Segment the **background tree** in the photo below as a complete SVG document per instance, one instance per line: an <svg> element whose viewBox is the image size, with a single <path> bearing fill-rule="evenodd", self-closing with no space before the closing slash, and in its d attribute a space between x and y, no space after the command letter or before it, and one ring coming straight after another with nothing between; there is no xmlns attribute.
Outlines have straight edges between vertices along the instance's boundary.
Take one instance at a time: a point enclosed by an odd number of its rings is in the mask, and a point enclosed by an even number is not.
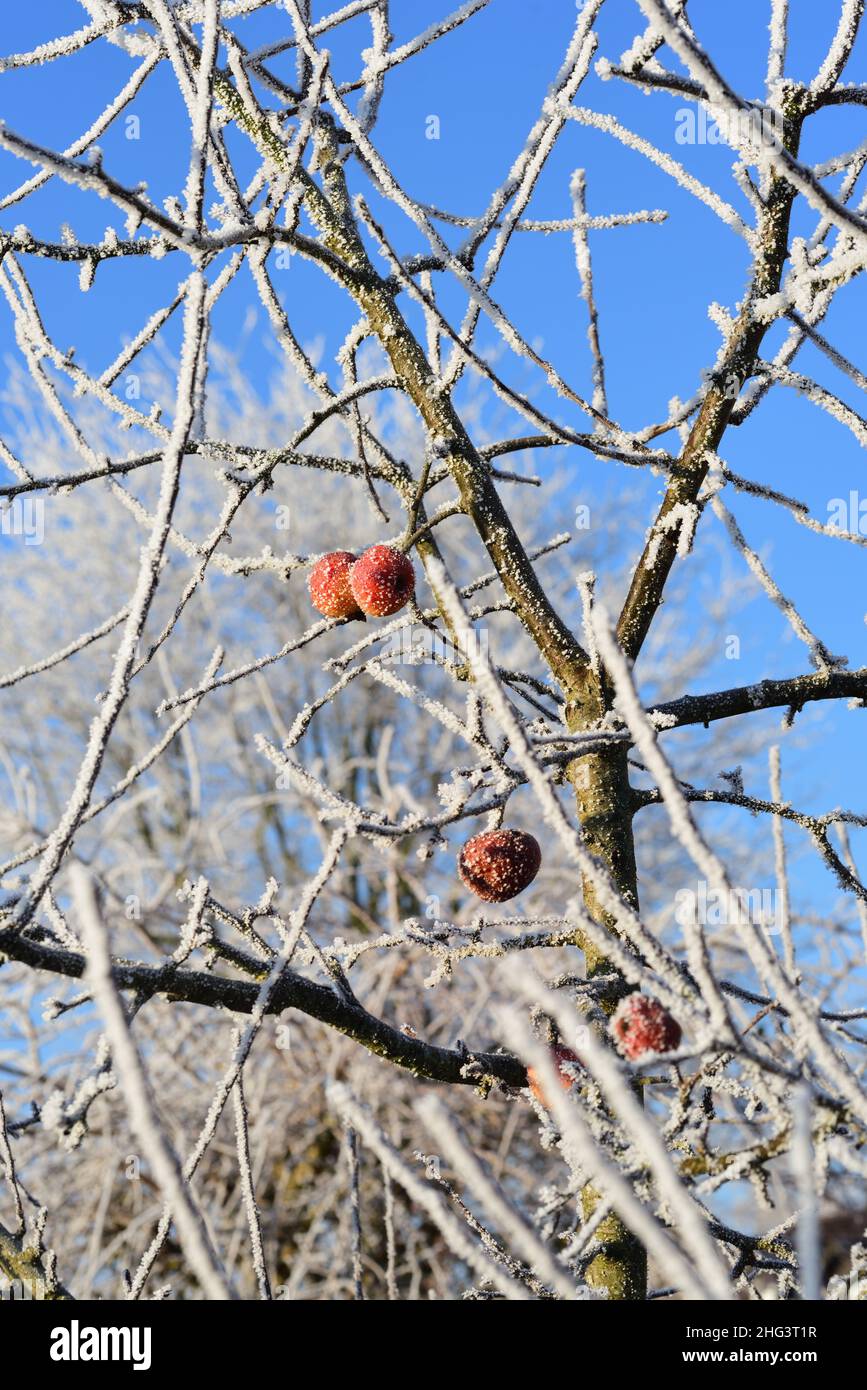
<svg viewBox="0 0 867 1390"><path fill-rule="evenodd" d="M508 7L475 0L412 36L412 15L374 0L315 15L303 0L88 1L85 27L3 61L7 74L90 60L119 88L80 138L47 141L33 129L0 129L7 169L35 166L4 195L0 281L18 353L4 395L4 559L12 575L5 644L4 1019L0 1153L10 1206L0 1231L0 1270L44 1296L577 1298L858 1296L863 1263L863 983L867 898L851 852L866 818L823 791L821 811L796 808L783 793L779 721L802 757L801 711L820 704L842 721L867 693L867 671L834 654L774 578L765 543L778 517L814 532L798 547L864 546L858 499L818 508L790 495L791 409L775 417L776 457L733 464L730 452L791 387L862 446L866 423L845 398L866 379L822 322L864 269L866 224L858 190L867 147L814 159L810 133L833 108L865 103L865 89L844 82L864 3L844 0L834 34L803 80L787 60L788 4L773 0L765 92L745 99L706 53L698 4L586 0L508 176L472 216L434 206L387 159L389 90L416 61L448 68L450 44L480 25L479 63ZM747 289L709 314L719 341L710 361L671 364L695 391L639 425L614 419L589 239L654 247L666 210L631 206L592 216L593 166L559 177L560 150L589 129L652 165L738 240ZM320 618L304 581L321 553L377 543L412 558L415 597L388 618ZM589 352L558 363L508 299L522 294L507 268L524 241L576 282L586 306ZM531 889L503 908L473 898L456 869L462 841L503 825L536 833L544 862ZM598 81L678 102L669 131L728 185L719 193L660 144L578 98ZM756 680L731 687L713 680L755 586L806 654L795 658L776 637ZM174 92L187 167L143 184L136 109L150 87ZM110 353L67 348L68 276L120 315ZM679 1027L630 1042L621 1027L643 999ZM253 365L264 317L281 360L265 388ZM603 55L610 14L640 30L617 62ZM219 332L224 305L255 306L230 349ZM340 330L332 371L316 338L318 305ZM69 209L59 239L49 234L52 196ZM123 159L96 149L124 123ZM131 324L125 276L148 305ZM532 214L550 184L561 215ZM750 542L740 517L773 520ZM820 381L791 365L812 353ZM472 167L472 130L456 156ZM25 201L37 226L13 225Z"/></svg>

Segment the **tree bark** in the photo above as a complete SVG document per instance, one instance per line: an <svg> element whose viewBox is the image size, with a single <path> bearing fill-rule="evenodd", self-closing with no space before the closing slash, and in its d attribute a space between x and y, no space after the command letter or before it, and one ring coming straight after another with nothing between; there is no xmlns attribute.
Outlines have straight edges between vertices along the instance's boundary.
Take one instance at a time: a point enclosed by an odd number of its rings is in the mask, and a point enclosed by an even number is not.
<svg viewBox="0 0 867 1390"><path fill-rule="evenodd" d="M576 805L586 847L607 869L620 894L636 911L639 906L632 820L634 808L628 773L628 746L616 745L576 759L569 765L567 774L575 790ZM591 1287L605 1291L609 1300L644 1301L647 1291L647 1263L644 1248L614 1211L601 1221L596 1237L603 1247L587 1268L586 1278ZM567 725L574 734L591 727L604 712L606 698L603 682L588 669L581 698L567 706ZM613 935L617 933L616 923L600 903L594 886L585 876L582 887L585 906L591 917ZM600 973L616 973L597 946L578 936L575 943L584 951L588 979ZM602 1196L591 1184L582 1191L581 1202L585 1221L591 1217ZM602 1001L601 1006L606 1013L613 1012L614 1004ZM643 1101L642 1089L636 1086L636 1099Z"/></svg>

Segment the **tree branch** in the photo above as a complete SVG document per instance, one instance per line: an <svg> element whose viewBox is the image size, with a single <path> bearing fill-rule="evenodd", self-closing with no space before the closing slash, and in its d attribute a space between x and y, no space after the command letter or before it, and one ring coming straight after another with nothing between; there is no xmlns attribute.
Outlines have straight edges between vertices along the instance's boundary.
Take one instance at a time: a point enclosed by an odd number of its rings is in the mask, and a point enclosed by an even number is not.
<svg viewBox="0 0 867 1390"><path fill-rule="evenodd" d="M0 1277L11 1282L25 1287L29 1298L40 1301L66 1301L72 1299L72 1295L54 1279L50 1266L46 1267L44 1253L39 1246L28 1243L25 1236L15 1236L0 1223Z"/></svg>
<svg viewBox="0 0 867 1390"><path fill-rule="evenodd" d="M526 1085L526 1070L521 1062L507 1054L446 1049L409 1036L344 999L330 989L286 969L274 990L266 1013L279 1014L291 1007L341 1032L374 1053L420 1077L451 1084L477 1085L482 1076L491 1076L514 1088ZM167 982L160 968L114 961L111 972L117 989L134 991L147 997L160 994L172 1002L185 1002L247 1015L252 1012L260 992L259 984L219 978L201 971L179 970ZM7 928L0 931L0 955L38 969L77 979L85 975L85 957L44 944Z"/></svg>
<svg viewBox="0 0 867 1390"><path fill-rule="evenodd" d="M718 720L777 707L790 707L799 710L804 704L821 700L851 697L858 699L867 699L867 666L854 671L827 670L781 680L763 680L754 684L702 695L688 695L672 701L655 705L648 710L649 717L656 726L664 730L698 724L707 725Z"/></svg>

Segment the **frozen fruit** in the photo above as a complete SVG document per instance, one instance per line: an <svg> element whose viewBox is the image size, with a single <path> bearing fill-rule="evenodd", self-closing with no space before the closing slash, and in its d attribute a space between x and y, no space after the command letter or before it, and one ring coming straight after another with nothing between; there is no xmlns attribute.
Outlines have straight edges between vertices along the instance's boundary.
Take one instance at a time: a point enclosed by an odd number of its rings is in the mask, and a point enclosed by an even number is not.
<svg viewBox="0 0 867 1390"><path fill-rule="evenodd" d="M406 604L414 592L415 576L412 563L404 553L388 545L375 545L366 551L353 565L350 576L351 590L358 607L370 616L383 617L396 613Z"/></svg>
<svg viewBox="0 0 867 1390"><path fill-rule="evenodd" d="M571 1072L565 1069L568 1064L580 1064L580 1059L577 1054L567 1047L559 1043L553 1045L550 1049L551 1062L557 1067L559 1083L567 1092L571 1087L575 1079ZM527 1080L529 1088L536 1099L547 1108L550 1108L538 1074L532 1066L527 1068Z"/></svg>
<svg viewBox="0 0 867 1390"><path fill-rule="evenodd" d="M631 993L621 1001L611 1019L610 1027L621 1053L630 1060L636 1060L649 1054L665 1053L677 1048L681 1040L681 1027L658 1001L639 993Z"/></svg>
<svg viewBox="0 0 867 1390"><path fill-rule="evenodd" d="M534 879L541 865L541 852L539 844L532 835L516 829L500 829L479 834L471 838L462 848L459 860L459 872L464 884L483 900L491 902L503 902L513 898L527 887Z"/></svg>
<svg viewBox="0 0 867 1390"><path fill-rule="evenodd" d="M330 618L341 618L360 616L360 610L350 587L350 572L356 561L355 555L347 551L335 551L322 556L313 566L308 577L308 587L312 604L323 615Z"/></svg>

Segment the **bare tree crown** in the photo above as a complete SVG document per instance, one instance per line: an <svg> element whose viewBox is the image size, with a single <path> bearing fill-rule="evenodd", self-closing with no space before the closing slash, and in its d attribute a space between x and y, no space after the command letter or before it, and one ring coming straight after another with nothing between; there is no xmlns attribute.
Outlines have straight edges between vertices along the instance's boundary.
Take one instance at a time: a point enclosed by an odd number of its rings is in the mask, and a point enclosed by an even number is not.
<svg viewBox="0 0 867 1390"><path fill-rule="evenodd" d="M864 1202L864 981L867 897L853 854L867 817L823 787L824 812L791 804L783 738L806 707L863 708L867 671L834 652L783 585L754 517L782 517L809 570L829 546L864 547L860 510L819 515L790 491L784 435L773 468L734 466L730 452L775 400L803 398L863 447L867 422L853 404L867 380L825 321L867 266L866 144L809 163L810 133L830 108L867 105L867 87L848 79L865 3L839 0L832 39L806 81L789 73L789 0L770 0L765 89L746 97L706 47L686 0L580 0L566 47L502 181L469 210L437 207L384 154L390 95L416 63L439 64L446 87L450 48L503 24L497 0L472 0L410 32L427 6L355 0L329 13L302 0L85 0L82 27L0 61L7 76L99 56L118 85L94 121L54 149L29 130L0 125L8 184L0 199L0 292L17 355L7 385L0 453L9 626L5 649L2 852L0 1096L0 1275L38 1297L606 1299L867 1296L867 1245L853 1215L836 1265L826 1232ZM668 413L637 425L614 391L594 247L666 234L667 207L600 206L606 141L653 167L662 204L669 181L721 224L749 265L742 297L708 310L719 340L713 361L672 361ZM790 637L788 673L695 693L729 631L742 591L697 598L720 541ZM571 278L557 293L581 300L586 337L560 362L510 299L502 269L527 238L540 250L571 241ZM151 189L136 165L138 103L167 79L177 90L183 186ZM98 361L74 351L56 287L75 275L84 296L111 280L124 324ZM671 108L671 150L616 115L618 94L637 88ZM589 529L578 476L606 468L633 508ZM324 361L308 327L319 296L339 299L342 345ZM837 894L832 912L818 915L791 862L806 848ZM564 146L576 162L555 219L533 205ZM276 392L250 373L243 344L265 330L280 367ZM173 272L171 295L134 320L131 288ZM243 301L258 316L231 346L220 333L224 305ZM60 238L46 234L43 189L70 200ZM610 14L638 26L621 56L605 51ZM123 167L98 146L125 125L135 132ZM691 157L709 131L732 155L725 166ZM110 222L100 241L78 231L96 207ZM452 157L473 165L472 130Z"/></svg>

